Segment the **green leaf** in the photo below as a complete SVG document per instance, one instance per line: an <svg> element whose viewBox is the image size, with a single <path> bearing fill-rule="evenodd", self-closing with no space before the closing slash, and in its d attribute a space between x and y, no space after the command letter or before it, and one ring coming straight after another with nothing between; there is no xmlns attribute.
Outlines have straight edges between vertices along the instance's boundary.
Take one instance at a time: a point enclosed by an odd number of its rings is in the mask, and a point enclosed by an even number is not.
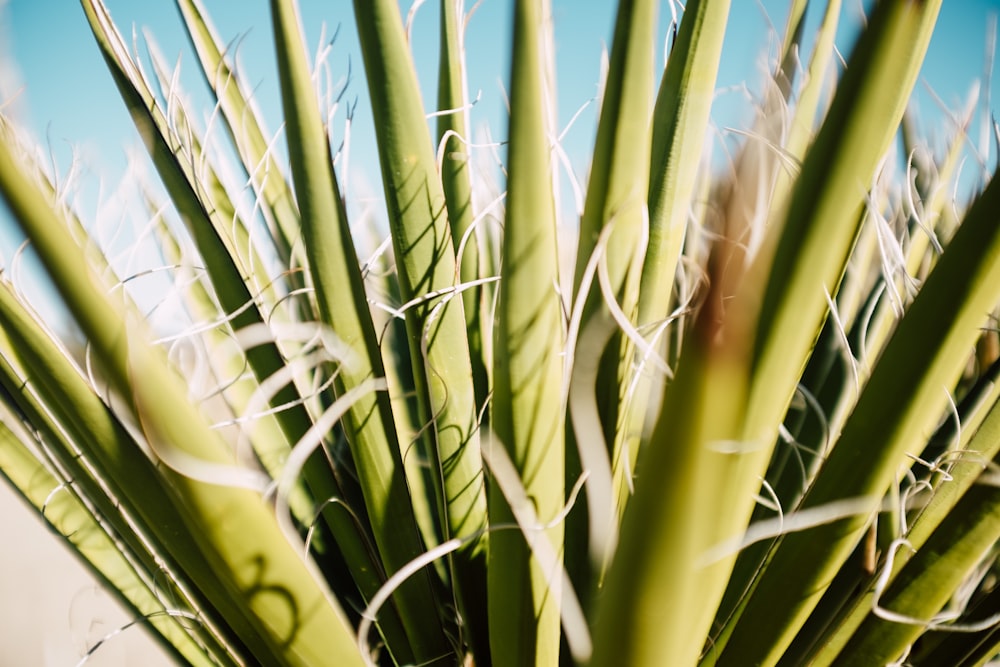
<svg viewBox="0 0 1000 667"><path fill-rule="evenodd" d="M174 603L168 608L163 597L137 571L133 562L129 561L121 546L102 528L89 509L68 487L59 489L64 485L45 468L6 424L0 422L0 471L45 520L51 529L73 547L82 561L133 614L158 636L164 648L193 667L208 667L212 665L234 665L239 664L216 647L212 649L204 648L204 636L196 637L203 629L196 619L183 616Z"/></svg>
<svg viewBox="0 0 1000 667"><path fill-rule="evenodd" d="M841 499L866 498L869 512L783 537L743 611L744 622L739 623L723 657L776 654L800 624L859 539L860 534L906 454L919 455L948 400L948 392L961 374L984 320L1000 299L1000 232L991 213L1000 201L1000 183L994 181L976 202L890 340L842 434L801 506L812 509ZM750 621L762 609L769 609L766 629Z"/></svg>
<svg viewBox="0 0 1000 667"><path fill-rule="evenodd" d="M736 243L729 241L719 246L710 264L710 291L685 345L675 377L669 386L650 441L640 458L640 480L653 479L655 483L639 483L625 516L621 542L606 583L596 625L594 665L661 665L664 655L681 665L696 664L711 622L721 589L716 581L713 590L704 584L711 576L725 578L727 566L702 563L703 555L717 540L715 524L728 510L729 498L721 491L733 475L733 448L738 446L743 423L750 353L747 326L739 309L727 310L724 295L732 288L723 272Z"/></svg>
<svg viewBox="0 0 1000 667"><path fill-rule="evenodd" d="M680 255L706 135L730 4L729 0L695 0L688 2L659 89L653 114L651 159L648 200L649 220L649 239L642 271L638 323L643 326L663 320L669 312L674 275Z"/></svg>
<svg viewBox="0 0 1000 667"><path fill-rule="evenodd" d="M458 274L446 203L417 80L398 5L394 0L355 0L354 9L377 136L382 179L402 299L406 305L405 318L421 423L426 426L441 506L442 531L446 538L464 538L470 542L454 556L460 601L481 600L485 555L486 497L479 440L478 417L463 302L453 290Z"/></svg>
<svg viewBox="0 0 1000 667"><path fill-rule="evenodd" d="M467 89L464 34L467 17L464 11L464 0L441 0L440 45L439 55L437 136L439 166L453 242L458 258L460 279L464 284L486 277L486 259L484 248L480 248L480 234L474 225L476 218L473 201L471 151L469 131L469 102ZM485 289L480 285L462 291L477 406L484 406L489 388L489 329L486 325Z"/></svg>
<svg viewBox="0 0 1000 667"><path fill-rule="evenodd" d="M201 575L203 589L218 592L212 599L256 658L262 661L286 661L290 664L361 664L350 627L336 603L327 599L312 572L282 532L274 516L254 491L200 481L167 468L163 473L184 503L194 512L184 530L197 535L201 557L196 567L190 560L182 566ZM226 447L187 396L186 387L157 349L149 345L140 325L127 319L120 305L111 300L93 272L79 264L78 247L50 203L22 173L17 160L6 143L0 142L0 191L20 227L30 239L71 313L89 340L95 356L116 394L126 401L127 409L142 429L150 446L160 454L204 465L233 465Z"/></svg>
<svg viewBox="0 0 1000 667"><path fill-rule="evenodd" d="M219 103L224 124L241 156L239 166L247 171L262 199L263 209L268 218L275 243L281 258L290 268L293 264L293 249L300 240L301 232L297 210L291 189L271 151L264 126L239 74L226 61L226 52L215 32L199 0L176 0L188 36L200 60L202 74ZM294 283L294 275L289 277Z"/></svg>
<svg viewBox="0 0 1000 667"><path fill-rule="evenodd" d="M588 506L591 523L589 556L602 571L613 549L617 517L609 497L614 494L621 512L626 498L624 477L634 462L629 446L639 446L624 439L630 434L624 392L632 367L633 343L618 328L607 299L631 321L635 316L648 218L646 204L649 176L651 107L653 100L653 75L656 2L627 0L619 4L610 60L578 242L575 291L582 300L579 325L581 333L576 350L571 392L584 394L584 402L570 401L587 411L595 401L614 472L613 489L603 489L597 468L584 459L583 465L594 473L588 481ZM580 294L582 280L597 252L602 278L594 280L584 294ZM575 428L581 428L580 414L575 414ZM577 440L583 442L589 435L577 432Z"/></svg>
<svg viewBox="0 0 1000 667"><path fill-rule="evenodd" d="M930 624L963 582L1000 539L1000 489L992 479L975 485L964 494L954 509L901 569L878 598L879 614L871 612L850 639L836 659L838 666L882 664L896 660L925 629L924 623ZM901 549L912 549L908 543L894 545ZM948 624L938 620L937 624L943 629L948 629Z"/></svg>
<svg viewBox="0 0 1000 667"><path fill-rule="evenodd" d="M551 44L549 4L546 0L521 0L515 4L511 90L508 202L505 220L495 355L492 423L498 440L502 443L543 523L556 519L564 504L564 420L562 398L563 351L562 312L558 288L558 260L550 146L552 104L549 62ZM559 596L550 581L553 575L534 559L523 534L510 529L491 535L489 554L489 591L490 643L494 666L556 665L559 653ZM497 483L490 488L490 523L497 526L514 522L514 514ZM544 532L553 545L562 545L562 525L557 523Z"/></svg>
<svg viewBox="0 0 1000 667"><path fill-rule="evenodd" d="M351 351L353 357L339 367L334 380L335 392L340 396L369 379L385 376L374 325L368 310L364 286L334 170L306 56L296 5L292 2L275 0L271 5L289 143L291 167L301 215L303 238L321 319ZM389 577L422 553L423 547L410 501L388 393L365 397L353 405L344 421L382 562ZM415 659L420 662L437 658L449 650L439 618L431 611L440 604L434 592L429 571L424 571L401 586L394 597L410 646L400 645L390 625L387 629L392 655L402 663ZM369 599L374 591L363 585L362 591Z"/></svg>

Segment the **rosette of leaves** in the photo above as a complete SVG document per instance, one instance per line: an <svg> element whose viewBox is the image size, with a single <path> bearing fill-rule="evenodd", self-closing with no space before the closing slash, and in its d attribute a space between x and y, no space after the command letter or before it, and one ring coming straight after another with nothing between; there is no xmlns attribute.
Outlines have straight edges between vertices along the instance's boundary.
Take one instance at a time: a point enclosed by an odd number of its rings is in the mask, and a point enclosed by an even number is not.
<svg viewBox="0 0 1000 667"><path fill-rule="evenodd" d="M249 88L197 0L176 3L214 101L211 123L225 131L225 149L196 121L163 58L131 52L101 0L82 0L85 17L161 182L136 194L149 214L139 223L159 255L143 272L126 276L39 165L7 117L0 117L0 193L80 335L43 320L6 273L0 288L0 470L181 662L196 665L641 665L854 664L977 665L997 653L995 566L1000 502L993 460L1000 450L996 309L1000 293L1000 187L987 177L968 203L952 197L965 124L944 156L924 149L905 113L942 1L877 1L841 72L829 78L841 2L827 2L814 39L803 40L806 1L793 0L781 51L750 128L721 171L704 156L729 1L689 0L678 19L664 71L653 71L657 1L619 1L570 281L560 281L566 235L558 235L552 12L547 0L515 0L503 185L496 191L475 172L464 69L466 8L461 0L441 0L439 98L422 101L403 18L395 0L356 0L353 10L375 127L389 234L370 258L358 256L374 229L351 221L331 97L319 96L294 0L269 2L284 124L276 136L266 130ZM132 284L152 271L169 274L178 316L170 328Z"/></svg>

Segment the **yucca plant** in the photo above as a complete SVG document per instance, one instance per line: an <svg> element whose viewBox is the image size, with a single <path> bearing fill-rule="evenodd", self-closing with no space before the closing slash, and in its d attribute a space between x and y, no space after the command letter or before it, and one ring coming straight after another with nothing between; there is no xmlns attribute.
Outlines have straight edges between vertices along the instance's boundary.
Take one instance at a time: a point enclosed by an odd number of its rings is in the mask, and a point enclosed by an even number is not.
<svg viewBox="0 0 1000 667"><path fill-rule="evenodd" d="M942 0L880 0L840 73L830 75L841 2L828 0L815 39L803 39L806 0L792 0L779 58L756 108L758 118L723 169L705 151L729 1L687 0L656 88L654 0L620 0L572 270L564 281L565 237L557 233L556 141L551 13L547 0L515 0L503 182L496 188L474 167L484 151L469 136L463 0L441 0L439 95L433 108L422 97L397 0L355 0L354 12L376 132L389 234L350 218L332 97L318 94L294 0L270 1L283 121L280 134L267 132L246 81L197 0L176 1L215 104L206 130L152 44L145 58L129 50L101 0L81 0L85 16L163 186L138 181L137 256L152 256L141 270L123 275L114 243L101 244L7 117L0 115L0 192L82 337L43 321L7 273L0 287L0 471L183 663L195 665L884 665L981 665L1000 650L996 556L1000 528L997 304L1000 299L1000 185L986 178L967 203L954 195L967 120L956 124L946 153L928 151L906 109ZM170 311L138 284L153 273L169 275Z"/></svg>

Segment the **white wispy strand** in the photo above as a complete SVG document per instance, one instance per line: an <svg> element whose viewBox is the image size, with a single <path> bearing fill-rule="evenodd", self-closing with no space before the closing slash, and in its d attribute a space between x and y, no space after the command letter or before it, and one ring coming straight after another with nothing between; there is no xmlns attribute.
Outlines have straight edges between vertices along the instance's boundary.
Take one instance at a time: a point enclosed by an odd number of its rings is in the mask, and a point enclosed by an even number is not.
<svg viewBox="0 0 1000 667"><path fill-rule="evenodd" d="M724 541L710 548L702 554L696 562L697 567L707 567L757 542L777 537L787 533L797 532L854 516L867 515L881 506L879 498L872 496L863 496L835 501L814 507L796 511L771 519L760 521L750 525L744 534Z"/></svg>

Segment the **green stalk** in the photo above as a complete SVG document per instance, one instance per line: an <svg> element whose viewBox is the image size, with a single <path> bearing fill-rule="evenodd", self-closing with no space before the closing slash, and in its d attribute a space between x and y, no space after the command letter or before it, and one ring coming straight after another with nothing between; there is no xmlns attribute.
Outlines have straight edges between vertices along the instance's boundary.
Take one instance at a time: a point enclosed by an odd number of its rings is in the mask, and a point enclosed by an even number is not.
<svg viewBox="0 0 1000 667"><path fill-rule="evenodd" d="M248 171L254 185L262 198L263 210L271 225L271 234L283 263L290 268L294 265L293 250L302 235L292 190L268 147L268 142L260 116L237 73L227 63L224 50L199 0L176 0L177 7L183 18L188 37L200 60L200 70L219 103L223 121L241 157L239 165ZM290 276L291 281L295 284L294 276Z"/></svg>
<svg viewBox="0 0 1000 667"><path fill-rule="evenodd" d="M492 422L498 439L514 465L542 523L556 518L564 503L564 421L562 401L562 315L558 284L558 254L549 142L551 103L547 64L549 4L546 0L521 0L515 4L512 66L508 194L497 318ZM559 586L553 584L556 573L545 570L532 555L525 537L517 530L503 530L491 535L489 555L489 592L490 646L494 665L505 667L556 665L558 661L560 636ZM490 525L513 524L515 516L497 483L490 490ZM544 534L558 552L562 545L562 524L547 527Z"/></svg>
<svg viewBox="0 0 1000 667"><path fill-rule="evenodd" d="M236 258L240 256L228 231L231 222L220 218L218 203L198 179L135 64L131 61L104 5L100 0L83 0L84 8L103 56L137 127L147 143L147 148L175 206L193 238L203 259L220 305L225 312L234 314L229 324L235 332L246 327L264 324L266 320L252 296ZM360 589L370 596L382 583L379 565L366 548L364 529L340 503L326 503L322 515L349 562ZM290 381L270 398L269 407L283 407L275 413L286 439L286 449L304 438L312 426L312 419L302 402L296 386ZM304 465L305 477L314 498L324 500L345 497L323 452L316 451ZM284 358L275 343L264 343L246 351L247 360L258 381L262 382L285 367Z"/></svg>
<svg viewBox="0 0 1000 667"><path fill-rule="evenodd" d="M736 297L746 308L758 309L754 359L746 424L741 441L746 444L738 458L732 484L723 491L731 500L729 513L717 523L719 542L730 539L744 530L781 422L827 312L826 295L835 293L854 242L865 193L877 166L895 134L914 83L940 7L940 1L914 3L909 0L887 0L878 4L856 48L825 122L806 157L788 207L786 221L771 233ZM768 634L774 646L773 656L778 656L791 637L779 640ZM723 637L715 639L712 656L726 643ZM771 630L783 633L792 631L777 625ZM751 624L739 624L748 632ZM739 613L730 620L731 628Z"/></svg>
<svg viewBox="0 0 1000 667"><path fill-rule="evenodd" d="M121 533L123 542L150 570L167 569L177 578L177 586L191 596L193 605L219 633L220 653L238 652L239 642L211 600L220 593L217 587L201 588L206 579L199 571L187 572L182 563L202 562L201 552L195 540L186 532L191 518L177 506L178 500L163 483L141 447L97 396L65 354L16 298L8 285L0 288L0 325L4 333L4 351L0 365L0 380L16 407L46 439L50 454L85 493L94 509L113 527ZM115 502L123 503L133 525L126 523ZM146 542L159 546L163 552L154 554ZM133 532L142 534L133 539Z"/></svg>
<svg viewBox="0 0 1000 667"><path fill-rule="evenodd" d="M938 480L931 499L910 522L910 527L906 535L907 547L900 549L895 555L889 582L893 582L900 571L909 561L915 551L919 552L937 528L958 512L956 506L975 483L987 462L995 458L1000 452L1000 405L997 401L1000 394L1000 387L991 381L984 400L992 403L992 407L978 409L974 415L962 419L963 432L968 440L957 447L960 453L948 467L948 478ZM873 594L869 589L865 594L855 597L849 608L845 610L834 626L827 629L810 660L817 667L830 664L869 614Z"/></svg>
<svg viewBox="0 0 1000 667"><path fill-rule="evenodd" d="M619 330L605 299L610 299L630 319L635 317L647 222L646 201L649 180L650 122L653 93L653 62L657 2L625 0L619 4L613 43L578 244L574 292L579 292L581 281L603 234L608 235L600 251L608 282L606 293L597 279L592 282L584 298L580 322L581 337L575 355L575 371L570 391L587 393L586 409L596 400L612 465L619 462L624 453L626 429L621 427L623 393L631 373L633 345ZM591 528L589 556L600 571L606 566L615 539L601 539L616 533L617 521L609 496L624 500L624 472L628 467L620 464L615 467L614 489L600 488L607 484L593 476L589 481L587 497L591 522L601 522ZM594 345L590 328L603 334L603 345ZM587 435L577 432L577 440L584 440ZM570 558L583 558L580 551Z"/></svg>
<svg viewBox="0 0 1000 667"><path fill-rule="evenodd" d="M730 4L729 0L696 0L688 2L656 97L648 140L650 144L647 199L648 239L639 279L635 320L641 332L665 320L670 310L675 274L681 253L704 146ZM625 475L636 470L644 423L657 386L666 381L659 369L647 367L636 380L635 387L619 420L612 455L615 501L620 519L628 503L629 481ZM658 354L666 349L661 343L654 348ZM627 351L625 359L635 361Z"/></svg>
<svg viewBox="0 0 1000 667"><path fill-rule="evenodd" d="M753 235L763 233L773 239L780 238L780 229L787 213L788 195L797 175L791 163L802 159L814 134L814 121L820 94L826 81L826 71L833 53L834 39L840 11L840 0L831 0L827 5L810 61L809 72L788 119L792 81L806 3L797 1L789 16L780 70L776 72L766 92L765 105L758 113L755 132L738 156L728 195L728 208L724 223L728 236L745 238L748 243ZM769 543L765 541L751 546L742 551L734 565L718 614L724 620L746 588L767 551ZM786 449L777 451L769 463L766 479L784 506L792 506L801 495L803 482L797 466L789 460L794 454ZM840 362L839 350L834 348L826 355L816 353L830 349L829 340L836 342L836 332L828 322L803 377L804 383L817 365L828 371L828 364ZM766 243L752 256L758 270L771 261L774 243ZM753 509L753 519L774 515L761 505ZM730 270L744 272L746 259L741 252L740 264ZM818 446L800 435L798 439L807 445ZM845 290L842 286L838 296L838 305ZM825 412L833 422L833 409ZM836 399L846 394L838 389ZM816 390L807 383L806 389Z"/></svg>
<svg viewBox="0 0 1000 667"><path fill-rule="evenodd" d="M436 129L440 173L454 248L457 255L460 282L466 283L488 276L486 247L480 247L480 241L485 235L473 227L475 212L473 198L469 116L464 37L466 19L464 0L441 0L438 93L438 112L449 111L438 116ZM486 325L489 315L485 298L489 293L483 284L462 291L476 410L481 414L480 428L490 428L489 412L486 408L491 385L491 337L493 330ZM488 608L480 596L478 604L466 604L463 609L470 632L472 649L483 667L487 666L489 651ZM488 586L483 568L477 568L476 579L464 585L481 596Z"/></svg>
<svg viewBox="0 0 1000 667"><path fill-rule="evenodd" d="M472 608L482 604L485 561L486 502L472 367L462 299L453 294L440 295L454 286L457 268L446 203L412 59L408 47L398 4L395 0L355 0L354 7L378 141L380 166L402 298L411 305L405 315L421 423L426 425L441 505L444 537L469 540L454 558L461 608Z"/></svg>
<svg viewBox="0 0 1000 667"><path fill-rule="evenodd" d="M640 330L668 317L675 275L683 243L706 134L730 3L726 0L688 1L653 109L647 200L649 232L635 306ZM671 573L659 568L661 563L672 563L681 579L669 598L672 604L684 606L695 603L688 585L693 579L691 552L702 540L701 530L653 500L633 512L651 523L652 530L638 527L644 521L633 519L622 526L622 564L613 565L625 590L636 590L633 575L647 571L659 588L673 588ZM614 495L620 516L624 512L629 485L625 475L640 466L640 435L657 384L666 381L658 370L646 369L637 379L625 414L615 416L616 432L613 453ZM654 460L665 455L666 441L676 437L679 450L687 452L675 472L707 481L717 473L714 458L695 453L704 428L726 430L732 426L723 417L715 427L705 426L697 399L692 397L691 414L682 416L672 431L658 421L648 447L658 447L662 452L649 454ZM668 655L696 657L700 649L691 638L710 621L711 596L705 597L705 609L690 610L674 631L655 638L646 622L636 619L636 661L649 661L657 650L667 647ZM705 377L731 377L739 374L738 361L710 361L716 353L707 349L693 354L692 368L711 367ZM610 592L609 608L617 611L600 611L604 616L621 614L631 619L631 612L624 612L619 594ZM657 563L643 563L637 552L646 548L668 555ZM695 492L682 481L673 500L686 504L693 501L685 494ZM677 543L668 549L661 540L667 532L677 530ZM646 608L650 618L664 619L664 607ZM632 352L626 351L625 360L633 364ZM627 387L626 376L617 378L622 387ZM724 252L731 257L735 246L727 246ZM691 390L696 397L701 390L692 386ZM598 657L605 656L598 642ZM607 585L609 592L614 584L613 578Z"/></svg>
<svg viewBox="0 0 1000 667"><path fill-rule="evenodd" d="M787 100L791 98L802 49L802 37L805 26L805 16L810 0L791 0L785 34L782 41L782 50L778 70L775 74L774 79L778 87L781 96ZM839 6L839 2L835 1L827 3L828 12L831 5Z"/></svg>
<svg viewBox="0 0 1000 667"><path fill-rule="evenodd" d="M640 327L663 320L669 312L675 272L681 251L699 164L703 151L730 5L729 0L692 0L686 3L684 14L659 89L653 114L651 159L648 199L649 221L649 239L642 273L638 320Z"/></svg>
<svg viewBox="0 0 1000 667"><path fill-rule="evenodd" d="M739 309L728 309L725 296L733 287L724 271L734 244L727 241L718 247L710 262L710 290L682 353L675 378L669 386L651 439L640 460L644 477L651 474L656 482L639 484L625 516L621 542L605 586L596 626L594 667L618 665L661 666L665 655L678 665L697 664L718 599L709 596L716 592L704 585L711 575L724 578L718 564L703 565L701 558L717 539L714 525L728 510L724 489L732 472L731 448L739 445L738 437L743 424L749 362L748 325Z"/></svg>
<svg viewBox="0 0 1000 667"><path fill-rule="evenodd" d="M234 347L231 337L220 327L202 332L201 337L207 351L206 357L218 379L225 384L224 397L233 415L246 415L251 407L255 389L259 386L251 377L228 383L228 379L240 377L246 368L243 354ZM289 450L287 441L274 414L255 415L250 424L240 426L247 436L260 463L272 478L279 478ZM195 280L186 288L184 301L194 322L209 322L219 320L219 310L209 291L202 282ZM161 221L155 230L158 246L168 264L184 267L196 265L192 258L186 257L181 245L166 224ZM300 484L290 491L288 503L300 524L306 525L313 520L313 500L305 486ZM147 209L152 216L158 208L146 193Z"/></svg>
<svg viewBox="0 0 1000 667"><path fill-rule="evenodd" d="M916 667L936 667L943 665L958 667L981 667L991 662L1000 650L1000 631L995 625L975 632L957 632L949 631L946 626L937 631L929 631L921 637L920 646L911 653L910 662ZM981 622L993 617L1000 612L1000 589L994 588L977 601L963 622L972 623Z"/></svg>
<svg viewBox="0 0 1000 667"><path fill-rule="evenodd" d="M53 493L61 484L5 424L0 421L0 472L38 513L55 533L70 545L81 561L132 614L151 630L163 648L192 667L204 667L239 664L224 652L213 652L200 643L205 637L194 638L204 630L198 623L169 613L178 611L175 605L167 609L162 598L136 570L135 564L128 559L117 542L102 528L86 506L69 488Z"/></svg>
<svg viewBox="0 0 1000 667"><path fill-rule="evenodd" d="M819 29L806 76L794 108L787 131L785 146L786 157L801 162L815 134L815 122L818 106L827 81L827 72L834 54L834 43L842 4L841 0L829 0ZM774 215L770 216L769 225L782 225L786 209L788 196L795 181L794 167L787 165L778 170L772 201ZM789 71L794 65L794 52L787 43L779 86L790 77ZM804 11L808 1L796 0L796 10ZM789 34L793 30L790 17ZM801 22L796 29L801 29ZM797 19L803 20L800 14ZM789 99L787 92L784 98Z"/></svg>
<svg viewBox="0 0 1000 667"><path fill-rule="evenodd" d="M297 8L293 1L274 0L271 4L276 48L287 127L292 172L300 210L310 276L323 322L330 326L341 342L349 346L354 357L340 366L335 381L335 391L339 396L369 378L385 376L374 326L368 310L365 291L308 66ZM382 562L389 577L424 551L410 501L388 394L383 392L355 403L344 421ZM440 604L427 569L400 586L394 598L412 653L412 658L394 640L389 647L398 662L437 660L450 651L437 610Z"/></svg>
<svg viewBox="0 0 1000 667"><path fill-rule="evenodd" d="M753 299L765 271L769 274L761 303L751 406L747 437L752 441L772 439L826 311L825 293L833 295L843 273L847 255L854 243L861 206L872 176L897 130L931 34L941 2L913 2L909 0L888 0L879 3L854 53L827 118L804 162L780 236L774 235L769 241L778 243L772 264L767 256L755 263L742 297ZM787 393L777 392L773 387L788 387Z"/></svg>
<svg viewBox="0 0 1000 667"><path fill-rule="evenodd" d="M196 535L202 556L195 567L193 554L180 561L186 570L201 577L199 586L216 594L211 598L258 661L304 665L361 664L351 629L336 603L326 598L321 584L282 532L274 516L254 491L200 481L165 467L163 476L193 514L189 525L179 530ZM232 465L228 449L188 398L185 385L167 363L160 351L145 343L146 335L108 295L91 270L79 264L79 249L50 203L20 171L18 162L6 144L0 142L0 190L14 217L32 243L63 299L90 342L95 357L116 394L123 399L132 418L139 424L152 448L161 454L204 465Z"/></svg>
<svg viewBox="0 0 1000 667"><path fill-rule="evenodd" d="M1000 488L993 481L974 485L962 498L941 524L898 573L878 601L880 608L915 621L906 623L886 619L870 613L836 658L836 664L848 667L887 663L897 659L927 627L918 621L928 621L944 607L958 587L1000 539ZM899 549L908 549L910 545L902 544Z"/></svg>
<svg viewBox="0 0 1000 667"><path fill-rule="evenodd" d="M471 167L471 148L465 143L470 141L468 100L465 67L464 23L466 19L463 0L441 0L440 47L437 103L439 112L449 111L438 116L436 130L442 183L455 252L461 251L459 276L462 282L470 282L485 276L477 230L471 228L475 215L472 196ZM477 406L484 406L489 388L488 349L484 342L488 332L483 329L485 291L481 285L462 292Z"/></svg>
<svg viewBox="0 0 1000 667"><path fill-rule="evenodd" d="M954 386L965 366L986 315L1000 298L1000 232L991 213L1000 203L1000 182L993 181L973 207L889 341L856 407L844 426L844 431L803 502L802 508L815 508L841 499L867 499L868 512L811 529L783 536L750 597L719 662L723 664L742 664L749 658L770 664L783 650L854 547L906 453L919 455L947 402L947 389Z"/></svg>
<svg viewBox="0 0 1000 667"><path fill-rule="evenodd" d="M128 482L121 484L118 478L126 471L136 470L134 477L148 483L141 471L150 472L153 468L138 447L124 432L119 432L120 444L130 449L117 454L130 465L109 475L106 457L91 454L94 444L101 435L100 430L89 428L90 419L111 419L104 407L83 383L71 362L50 340L47 333L24 308L8 285L0 285L0 381L7 405L16 409L32 427L43 446L45 458L56 465L63 476L73 482L69 493L86 499L90 507L80 506L80 511L88 510L118 537L118 547L133 566L149 573L164 572L168 581L166 594L177 601L177 606L197 609L207 620L197 629L204 651L228 660L232 650L221 635L211 637L211 624L218 623L218 616L197 593L189 597L190 581L168 554L152 552L149 545L157 543L157 529L148 525L152 512L135 512L121 507L120 500L134 497ZM12 469L7 477L15 477L19 473ZM156 495L155 487L148 490L151 495Z"/></svg>

